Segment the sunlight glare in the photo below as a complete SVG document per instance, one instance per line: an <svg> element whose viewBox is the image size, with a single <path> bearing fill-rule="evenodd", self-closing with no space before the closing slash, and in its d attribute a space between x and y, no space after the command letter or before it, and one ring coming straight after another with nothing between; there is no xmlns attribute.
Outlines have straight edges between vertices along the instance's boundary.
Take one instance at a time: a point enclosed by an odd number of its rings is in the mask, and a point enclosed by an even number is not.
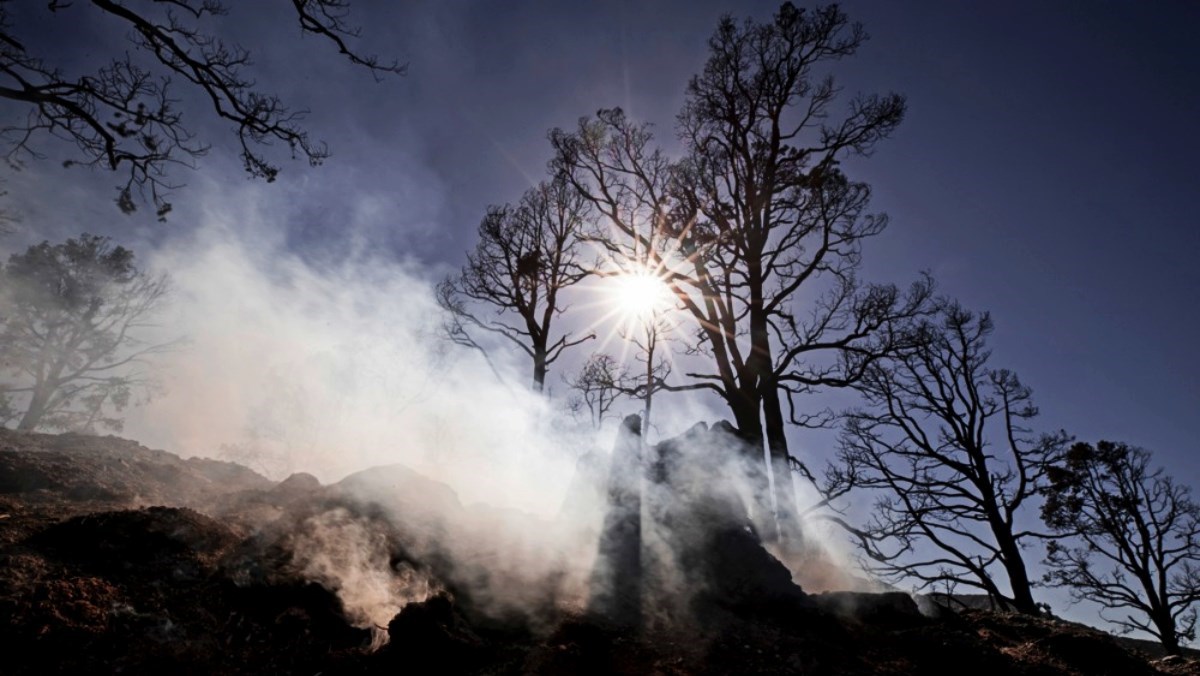
<svg viewBox="0 0 1200 676"><path fill-rule="evenodd" d="M660 277L647 271L638 271L620 275L612 278L611 292L612 300L618 310L630 320L645 321L670 308L673 298L671 291Z"/></svg>

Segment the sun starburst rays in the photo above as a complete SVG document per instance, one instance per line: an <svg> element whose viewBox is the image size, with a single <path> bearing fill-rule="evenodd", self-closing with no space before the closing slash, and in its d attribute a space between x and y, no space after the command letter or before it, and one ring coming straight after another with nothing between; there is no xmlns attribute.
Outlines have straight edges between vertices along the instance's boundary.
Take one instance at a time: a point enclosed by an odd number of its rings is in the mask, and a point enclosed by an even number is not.
<svg viewBox="0 0 1200 676"><path fill-rule="evenodd" d="M615 258L609 251L599 253L601 260L600 271L586 288L589 299L582 304L590 310L589 314L594 318L584 330L599 337L597 352L608 352L615 340L621 346L615 351L621 363L628 363L632 352L645 350L642 346L653 332L656 340L660 340L677 327L681 318L680 294L684 292L678 281L683 277L678 268L687 262L676 255L660 255L652 264ZM670 362L674 361L671 351L661 347L657 355Z"/></svg>

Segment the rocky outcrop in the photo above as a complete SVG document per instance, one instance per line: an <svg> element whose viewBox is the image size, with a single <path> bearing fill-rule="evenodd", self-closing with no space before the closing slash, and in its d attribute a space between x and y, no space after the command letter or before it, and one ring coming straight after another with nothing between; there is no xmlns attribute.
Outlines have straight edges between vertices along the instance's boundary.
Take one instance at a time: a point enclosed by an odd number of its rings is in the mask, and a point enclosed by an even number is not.
<svg viewBox="0 0 1200 676"><path fill-rule="evenodd" d="M785 566L767 552L754 529L744 497L748 482L741 442L725 423L710 428L702 422L678 437L644 448L639 434L640 418L631 415L623 423L613 451L608 482L608 509L599 543L589 610L618 626L639 628L650 625L713 620L721 610L743 614L788 612L806 597Z"/></svg>
<svg viewBox="0 0 1200 676"><path fill-rule="evenodd" d="M636 628L641 626L645 580L643 574L642 504L644 468L640 416L630 415L622 422L612 454L607 486L607 509L599 539L597 555L590 586L589 612L622 626Z"/></svg>

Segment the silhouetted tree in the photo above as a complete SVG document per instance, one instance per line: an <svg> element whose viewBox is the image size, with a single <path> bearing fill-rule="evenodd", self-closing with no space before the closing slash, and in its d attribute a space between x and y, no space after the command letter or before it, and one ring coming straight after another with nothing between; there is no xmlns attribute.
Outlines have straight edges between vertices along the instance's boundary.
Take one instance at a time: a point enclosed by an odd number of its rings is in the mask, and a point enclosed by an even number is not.
<svg viewBox="0 0 1200 676"><path fill-rule="evenodd" d="M16 428L29 431L39 427L91 431L98 427L120 428L120 418L106 414L107 409L123 410L136 390L152 384L142 367L147 357L170 346L146 342L142 334L166 298L167 277L150 275L137 268L132 251L112 244L108 238L86 234L54 246L45 241L11 257L3 270L3 286L0 295L0 371L6 377L0 385L0 393L25 405Z"/></svg>
<svg viewBox="0 0 1200 676"><path fill-rule="evenodd" d="M517 206L490 207L479 227L479 241L459 276L445 280L438 288L439 303L449 313L448 336L457 343L476 348L480 347L471 331L476 329L497 334L514 343L531 358L533 369L532 381L535 389L543 390L548 367L567 350L593 337L572 338L569 332L554 337L553 322L566 308L561 293L586 277L589 273L580 260L583 229L588 205L564 180L542 183L526 192Z"/></svg>
<svg viewBox="0 0 1200 676"><path fill-rule="evenodd" d="M1126 630L1144 630L1155 636L1170 655L1180 653L1180 639L1194 640L1197 615L1194 605L1200 600L1200 507L1192 500L1189 488L1178 484L1160 468L1151 470L1149 451L1103 440L1094 446L1077 442L1051 470L1042 512L1046 524L1056 533L1072 538L1049 543L1047 583L1069 588L1074 598L1092 600L1105 608L1126 612L1121 617L1103 617Z"/></svg>
<svg viewBox="0 0 1200 676"><path fill-rule="evenodd" d="M839 456L856 486L882 493L866 526L849 528L874 569L891 581L916 580L922 589L941 584L967 586L984 592L1000 607L1036 614L1022 543L1040 534L1027 529L1019 517L1044 486L1047 465L1059 457L1068 439L1063 432L1035 437L1025 425L1037 415L1030 392L1012 372L987 368L990 353L985 344L993 326L988 314L973 314L950 302L937 319L918 322L916 345L868 367L856 386L867 406L848 414ZM1003 590L997 568L1003 571L1009 590Z"/></svg>
<svg viewBox="0 0 1200 676"><path fill-rule="evenodd" d="M161 219L172 208L164 193L170 188L165 169L204 154L209 147L195 138L170 88L174 81L198 92L212 105L212 113L234 129L245 169L251 176L274 180L279 169L263 152L263 147L278 142L316 166L329 155L324 144L312 141L299 123L305 112L289 108L276 96L262 92L246 71L251 62L248 49L219 40L205 24L229 9L221 0L119 1L113 0L52 1L40 3L0 3L0 98L26 105L22 116L2 129L10 164L27 157L41 157L36 144L43 133L71 142L76 148L67 163L126 172L116 202L124 212L136 209L136 196L150 197ZM376 75L402 73L405 67L360 54L349 46L359 31L349 21L350 0L293 0L292 18L299 21L300 31L328 39L341 54ZM97 71L79 76L67 75L52 53L67 24L109 23L126 30L130 49L109 57Z"/></svg>
<svg viewBox="0 0 1200 676"><path fill-rule="evenodd" d="M651 309L645 317L637 318L632 323L621 328L618 333L634 348L634 358L640 367L636 374L630 374L627 380L631 384L625 389L626 394L643 402L641 437L645 440L649 438L654 394L667 388L667 381L672 371L671 361L667 354L668 342L676 328L673 316L665 310Z"/></svg>
<svg viewBox="0 0 1200 676"><path fill-rule="evenodd" d="M573 410L581 410L586 407L593 427L599 428L607 417L612 406L628 389L627 385L628 375L627 371L613 356L603 353L596 353L590 356L575 374L565 380L568 387L576 393L569 402Z"/></svg>
<svg viewBox="0 0 1200 676"><path fill-rule="evenodd" d="M855 278L862 241L883 231L886 219L866 212L870 188L847 177L838 164L845 157L866 155L901 122L906 104L900 95L856 97L841 117L832 110L839 91L831 78L818 75L817 68L855 53L867 35L835 6L806 11L785 3L769 23L737 22L726 16L709 42L710 54L702 73L691 80L677 127L685 156L675 164L653 145L649 126L632 123L620 110L606 110L582 120L575 132L553 131L550 138L558 153L554 163L597 207L608 226L607 247L614 256L637 255L666 280L695 321L696 338L690 348L710 358L713 369L686 373L691 382L665 386L670 390L711 390L728 403L738 428L755 449L767 440L776 477L776 504L781 530L795 534L794 496L785 429L784 398L793 424L815 424L818 418L797 411L791 397L821 386L853 383L870 361L890 349L888 326L919 311L929 294L929 283L918 284L907 294L891 286L863 286Z"/></svg>

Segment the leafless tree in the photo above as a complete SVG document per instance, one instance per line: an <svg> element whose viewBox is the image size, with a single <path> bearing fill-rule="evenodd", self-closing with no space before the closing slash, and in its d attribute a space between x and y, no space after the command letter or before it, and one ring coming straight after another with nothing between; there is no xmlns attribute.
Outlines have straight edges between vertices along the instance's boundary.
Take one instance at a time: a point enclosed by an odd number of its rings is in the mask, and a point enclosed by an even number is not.
<svg viewBox="0 0 1200 676"><path fill-rule="evenodd" d="M212 18L227 13L227 4L219 0L86 0L75 2L52 0L14 12L9 1L0 2L0 98L24 104L25 118L9 122L0 132L7 145L7 161L18 166L23 159L41 157L39 136L51 135L75 146L67 163L125 173L116 202L124 212L134 211L139 198L150 198L161 219L172 209L165 195L172 187L166 171L173 164L187 164L207 151L208 146L195 138L171 87L176 82L201 94L211 106L211 113L234 129L245 169L252 176L272 181L280 170L263 150L274 142L286 146L293 157L302 157L317 166L329 155L324 144L312 140L300 124L306 111L291 109L276 96L261 91L247 72L251 53L240 45L225 43L209 31ZM131 50L112 56L97 71L76 76L67 74L51 55L52 46L35 42L40 34L58 41L61 29L70 23L105 22L127 29ZM361 54L349 46L359 31L349 20L350 0L293 0L291 12L302 32L323 37L351 61L378 76L403 73L404 66Z"/></svg>
<svg viewBox="0 0 1200 676"><path fill-rule="evenodd" d="M120 428L121 420L107 411L124 409L137 391L147 392L154 382L145 368L148 357L169 348L172 344L146 342L144 333L164 301L168 289L166 277L147 274L135 266L133 253L103 237L86 234L57 245L44 242L12 256L3 270L2 313L0 321L0 370L6 377L0 384L0 392L13 401L25 404L16 428L23 430L42 428L92 431L99 427Z"/></svg>
<svg viewBox="0 0 1200 676"><path fill-rule="evenodd" d="M949 583L981 590L1001 608L1037 613L1022 543L1040 535L1019 519L1044 488L1047 465L1059 457L1068 439L1063 433L1034 436L1026 426L1037 414L1030 392L1011 371L989 369L986 339L994 327L988 315L972 313L948 302L937 319L921 321L915 329L921 335L915 346L867 368L856 386L865 399L865 407L848 414L839 457L859 488L880 493L870 520L863 528L848 526L874 570L893 582L915 580L922 589Z"/></svg>
<svg viewBox="0 0 1200 676"><path fill-rule="evenodd" d="M630 395L643 401L643 424L642 433L643 439L648 439L652 418L653 395L668 388L668 383L674 367L670 350L679 329L679 318L671 310L653 310L638 327L627 327L623 337L634 347L634 359L638 363L640 376L637 383L630 391Z"/></svg>
<svg viewBox="0 0 1200 676"><path fill-rule="evenodd" d="M497 334L518 346L532 361L534 389L542 391L548 368L567 350L595 336L572 337L570 333L554 334L554 320L567 309L561 292L586 278L589 268L582 263L582 231L586 224L587 203L568 183L558 180L542 183L526 192L518 205L490 207L479 228L479 240L459 276L445 280L438 288L438 300L450 317L446 332L453 341L474 348L481 347L473 333L481 331Z"/></svg>
<svg viewBox="0 0 1200 676"><path fill-rule="evenodd" d="M854 53L867 36L835 6L806 12L786 2L769 23L741 22L725 17L709 42L710 56L702 72L691 80L676 130L685 150L682 159L674 163L653 146L650 127L631 122L620 110L609 110L582 121L574 132L552 131L557 167L591 200L607 223L610 253L645 256L672 288L697 330L690 349L707 357L712 369L687 372L688 382L669 384L667 390L712 390L728 404L740 432L757 448L766 438L776 477L777 528L762 531L796 534L791 469L797 463L787 449L784 404L787 400L792 423L813 425L822 418L799 411L791 397L819 387L851 384L871 361L891 349L892 324L923 309L931 287L926 281L905 292L889 285L861 285L855 278L863 241L883 231L887 219L866 212L870 191L864 183L852 181L839 166L843 158L866 155L901 122L906 104L899 95L857 97L840 118L832 108L840 88L816 69Z"/></svg>
<svg viewBox="0 0 1200 676"><path fill-rule="evenodd" d="M569 402L574 409L579 410L586 407L591 422L594 428L599 428L608 417L612 406L628 389L627 383L628 375L627 370L613 356L603 353L595 353L585 362L575 374L565 379L567 386L576 393Z"/></svg>
<svg viewBox="0 0 1200 676"><path fill-rule="evenodd" d="M629 378L630 385L625 389L628 395L643 402L641 437L644 441L649 438L653 403L655 394L666 389L673 366L667 352L670 338L676 329L674 318L669 312L654 310L634 324L620 328L620 336L634 348L634 358L640 367L636 376L631 374Z"/></svg>
<svg viewBox="0 0 1200 676"><path fill-rule="evenodd" d="M1087 599L1121 615L1104 618L1126 630L1143 630L1157 637L1168 654L1179 654L1181 639L1194 640L1197 615L1195 605L1200 599L1200 506L1193 501L1189 488L1178 484L1161 469L1151 469L1149 451L1103 440L1095 445L1074 443L1061 462L1052 467L1042 512L1046 524L1054 531L1071 539L1052 541L1046 563L1051 568L1045 579L1050 584L1069 588L1075 599Z"/></svg>

